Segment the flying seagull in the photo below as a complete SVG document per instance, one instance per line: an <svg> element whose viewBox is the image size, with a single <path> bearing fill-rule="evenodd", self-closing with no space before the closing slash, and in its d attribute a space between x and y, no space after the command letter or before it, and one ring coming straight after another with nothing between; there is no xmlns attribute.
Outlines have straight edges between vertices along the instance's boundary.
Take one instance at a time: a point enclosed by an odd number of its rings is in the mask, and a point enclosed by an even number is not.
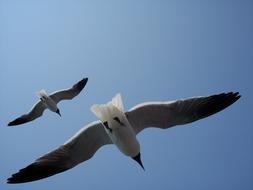
<svg viewBox="0 0 253 190"><path fill-rule="evenodd" d="M51 111L56 113L60 116L61 116L59 108L57 107L57 103L61 101L62 100L68 100L73 98L79 94L85 86L88 80L88 78L84 78L71 87L71 88L58 91L55 92L50 95L47 94L45 90L40 90L42 91L37 92L37 94L40 99L33 107L30 111L29 113L25 114L14 120L8 123L8 126L11 126L23 124L31 121L34 120L42 115L45 109L47 108Z"/></svg>
<svg viewBox="0 0 253 190"><path fill-rule="evenodd" d="M34 162L17 173L12 175L8 180L7 183L22 183L29 182L45 178L62 172L72 168L80 163L90 159L101 146L114 143L123 154L130 157L140 164L140 166L144 169L141 159L140 150L140 145L136 137L137 134L146 128L151 127L166 129L173 126L187 124L214 114L224 109L237 101L240 97L239 93L230 92L221 94L203 97L196 97L180 100L168 102L149 102L138 105L125 113L124 111L122 100L119 94L114 97L109 103L100 105L93 105L91 108L92 112L97 116L99 120L89 124L81 130L60 147L34 161Z"/></svg>

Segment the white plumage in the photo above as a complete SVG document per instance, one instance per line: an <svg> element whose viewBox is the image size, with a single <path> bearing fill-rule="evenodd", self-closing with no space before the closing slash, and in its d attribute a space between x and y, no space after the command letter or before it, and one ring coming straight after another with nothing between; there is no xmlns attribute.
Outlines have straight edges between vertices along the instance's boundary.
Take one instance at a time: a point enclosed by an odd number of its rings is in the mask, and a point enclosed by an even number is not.
<svg viewBox="0 0 253 190"><path fill-rule="evenodd" d="M73 98L79 94L82 90L86 84L89 78L85 78L80 81L71 87L71 88L54 92L50 95L48 95L44 89L41 90L36 93L37 95L40 99L32 108L27 114L24 114L16 119L8 123L8 126L13 126L23 124L31 121L36 119L42 115L45 109L49 108L48 109L60 115L61 117L60 111L57 106L57 103L62 100L68 100Z"/></svg>
<svg viewBox="0 0 253 190"><path fill-rule="evenodd" d="M99 105L94 105L91 109L100 120L92 123L84 127L80 131L64 144L58 148L36 160L36 161L13 175L8 179L8 183L23 183L42 179L57 174L74 167L74 166L91 158L100 147L107 144L115 144L123 154L131 157L143 167L140 157L140 145L135 136L144 129L149 127L153 127L165 129L173 126L187 124L214 114L226 108L235 102L241 97L238 92L236 93L231 92L216 95L190 98L167 102L151 102L138 105L126 112L123 112L123 103L120 95L115 96L110 103Z"/></svg>

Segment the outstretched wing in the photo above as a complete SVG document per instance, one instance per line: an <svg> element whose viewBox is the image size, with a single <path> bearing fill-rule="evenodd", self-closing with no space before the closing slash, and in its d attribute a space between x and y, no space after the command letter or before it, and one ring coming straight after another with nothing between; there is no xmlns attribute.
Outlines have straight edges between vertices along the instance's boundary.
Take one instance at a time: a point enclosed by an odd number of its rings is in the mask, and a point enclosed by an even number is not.
<svg viewBox="0 0 253 190"><path fill-rule="evenodd" d="M73 98L79 94L85 86L88 80L88 78L85 78L83 79L71 87L71 88L63 90L57 91L51 94L50 96L55 102L56 103L57 103L62 100L68 100Z"/></svg>
<svg viewBox="0 0 253 190"><path fill-rule="evenodd" d="M98 122L93 122L86 127L82 128L79 132L66 142L66 143L55 150L43 156L36 160L31 164L23 169L19 170L19 172L13 175L8 179L7 183L22 183L29 182L41 179L57 174L74 167L78 164L91 158L100 147L104 145L112 143L110 139L106 133L104 128L102 124Z"/></svg>
<svg viewBox="0 0 253 190"><path fill-rule="evenodd" d="M33 107L29 113L27 114L25 114L14 120L8 123L8 126L20 125L21 124L34 120L39 117L42 116L43 113L46 108L46 107L43 103L42 101L38 101Z"/></svg>
<svg viewBox="0 0 253 190"><path fill-rule="evenodd" d="M161 128L165 129L177 125L181 125L189 123L207 117L216 113L224 109L229 106L235 102L241 97L238 92L235 93L232 92L228 93L224 93L216 95L209 96L203 97L195 97L187 99L170 102L163 102L145 103L137 106L125 113L129 121L137 134L144 129L150 127L154 127Z"/></svg>

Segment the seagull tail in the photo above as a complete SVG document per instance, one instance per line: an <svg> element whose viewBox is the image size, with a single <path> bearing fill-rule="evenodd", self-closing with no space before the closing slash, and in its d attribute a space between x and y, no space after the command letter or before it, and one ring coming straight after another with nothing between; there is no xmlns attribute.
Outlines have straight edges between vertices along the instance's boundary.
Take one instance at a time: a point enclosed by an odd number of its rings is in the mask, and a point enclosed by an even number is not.
<svg viewBox="0 0 253 190"><path fill-rule="evenodd" d="M112 98L112 101L111 101L106 104L102 104L100 105L96 104L91 106L91 110L98 118L98 119L102 121L102 122L110 120L112 116L119 112L124 112L124 109L122 99L120 94L117 94L116 96Z"/></svg>
<svg viewBox="0 0 253 190"><path fill-rule="evenodd" d="M45 90L43 89L41 90L36 93L39 98L47 97L48 96Z"/></svg>
<svg viewBox="0 0 253 190"><path fill-rule="evenodd" d="M122 98L120 93L116 94L116 96L112 98L112 99L111 103L118 109L123 112L124 112L124 108Z"/></svg>
<svg viewBox="0 0 253 190"><path fill-rule="evenodd" d="M108 120L110 117L110 111L111 106L106 104L102 104L100 105L96 104L91 106L91 111L95 114L97 118L103 122L105 121L109 121Z"/></svg>

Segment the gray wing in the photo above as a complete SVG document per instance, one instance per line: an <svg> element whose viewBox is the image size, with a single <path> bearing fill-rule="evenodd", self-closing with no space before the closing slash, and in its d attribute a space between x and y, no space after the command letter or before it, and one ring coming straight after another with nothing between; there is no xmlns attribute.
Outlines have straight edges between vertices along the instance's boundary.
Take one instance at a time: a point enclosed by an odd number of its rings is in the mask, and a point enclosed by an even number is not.
<svg viewBox="0 0 253 190"><path fill-rule="evenodd" d="M85 78L83 79L71 87L71 88L63 90L57 91L51 94L50 97L54 100L56 104L60 101L63 100L68 100L73 98L79 94L85 86L88 80L88 78Z"/></svg>
<svg viewBox="0 0 253 190"><path fill-rule="evenodd" d="M97 122L95 123L93 122L86 127L82 128L79 132L66 142L66 143L55 150L41 157L36 160L31 164L23 169L19 170L19 172L13 175L8 179L7 183L22 183L29 182L45 178L62 172L74 167L78 164L91 158L100 147L107 144L111 144L111 140L106 133L104 128L102 124Z"/></svg>
<svg viewBox="0 0 253 190"><path fill-rule="evenodd" d="M39 117L42 116L43 113L46 108L46 106L42 103L44 102L38 101L33 107L30 111L29 113L25 114L14 120L8 123L8 126L20 125L21 124L34 120Z"/></svg>
<svg viewBox="0 0 253 190"><path fill-rule="evenodd" d="M146 128L151 127L163 128L164 129L178 125L181 125L193 122L200 119L207 117L216 113L222 110L231 105L235 102L241 97L238 92L235 93L231 92L229 93L224 93L216 95L209 96L203 97L196 97L170 102L160 102L148 103L142 104L137 106L125 113L129 121L135 130L136 134Z"/></svg>

